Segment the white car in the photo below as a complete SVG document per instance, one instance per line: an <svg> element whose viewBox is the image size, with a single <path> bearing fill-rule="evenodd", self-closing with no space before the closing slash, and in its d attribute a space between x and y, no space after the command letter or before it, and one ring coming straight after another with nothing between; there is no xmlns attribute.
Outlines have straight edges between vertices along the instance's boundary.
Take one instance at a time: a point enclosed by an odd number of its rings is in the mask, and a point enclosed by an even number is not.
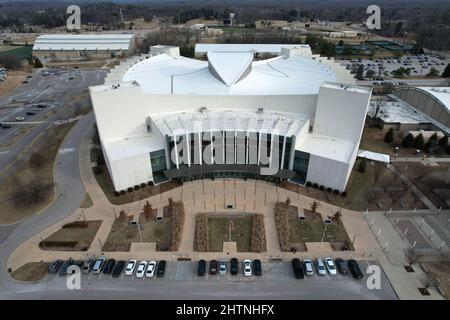
<svg viewBox="0 0 450 320"><path fill-rule="evenodd" d="M327 274L325 265L322 259L321 258L317 258L316 261L316 266L318 274L318 275L323 276L325 276Z"/></svg>
<svg viewBox="0 0 450 320"><path fill-rule="evenodd" d="M333 275L337 275L337 272L336 267L332 258L326 258L325 261L326 267L329 273L329 274Z"/></svg>
<svg viewBox="0 0 450 320"><path fill-rule="evenodd" d="M136 277L139 278L143 278L148 265L147 261L141 261L138 266L136 272Z"/></svg>
<svg viewBox="0 0 450 320"><path fill-rule="evenodd" d="M244 267L244 276L252 276L251 261L250 259L244 259L243 263Z"/></svg>
<svg viewBox="0 0 450 320"><path fill-rule="evenodd" d="M222 276L226 275L226 266L227 264L225 260L221 260L219 263L219 275Z"/></svg>
<svg viewBox="0 0 450 320"><path fill-rule="evenodd" d="M135 260L130 260L127 265L126 267L125 274L125 275L130 276L134 274L134 271L136 267L137 261Z"/></svg>
<svg viewBox="0 0 450 320"><path fill-rule="evenodd" d="M26 119L22 116L18 116L20 117L16 117L15 120L19 122L23 121Z"/></svg>
<svg viewBox="0 0 450 320"><path fill-rule="evenodd" d="M155 276L154 275L156 269L156 265L157 265L156 261L150 261L148 264L145 274L145 275L147 278L151 278Z"/></svg>
<svg viewBox="0 0 450 320"><path fill-rule="evenodd" d="M304 269L306 275L310 276L314 275L313 266L312 261L308 259L304 259L303 261Z"/></svg>

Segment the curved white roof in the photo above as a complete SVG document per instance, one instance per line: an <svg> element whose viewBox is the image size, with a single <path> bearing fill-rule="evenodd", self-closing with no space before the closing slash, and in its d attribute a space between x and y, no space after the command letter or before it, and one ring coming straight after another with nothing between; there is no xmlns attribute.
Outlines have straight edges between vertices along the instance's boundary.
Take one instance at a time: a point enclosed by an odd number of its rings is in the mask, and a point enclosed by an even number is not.
<svg viewBox="0 0 450 320"><path fill-rule="evenodd" d="M249 53L216 53L209 52L210 61L203 61L177 56L172 56L165 54L161 54L142 61L129 68L123 77L123 81L136 81L140 86L143 92L147 94L188 94L211 95L295 95L318 94L320 85L325 82L335 82L337 77L332 69L319 61L311 58L298 55L292 55L287 58L283 56L267 60L251 62L251 68L247 68L249 63ZM208 62L219 74L220 80L210 72Z"/></svg>
<svg viewBox="0 0 450 320"><path fill-rule="evenodd" d="M449 112L450 112L450 87L420 87L419 89L424 91L428 93L434 97L442 103Z"/></svg>

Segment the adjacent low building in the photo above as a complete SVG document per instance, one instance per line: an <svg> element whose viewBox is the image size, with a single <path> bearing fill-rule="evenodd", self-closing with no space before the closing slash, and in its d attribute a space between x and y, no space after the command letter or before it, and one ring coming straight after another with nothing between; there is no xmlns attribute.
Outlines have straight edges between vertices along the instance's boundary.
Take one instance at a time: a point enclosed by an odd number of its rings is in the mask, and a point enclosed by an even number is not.
<svg viewBox="0 0 450 320"><path fill-rule="evenodd" d="M116 191L121 191L145 183L158 183L170 179L186 180L221 177L264 179L277 182L284 179L302 184L308 181L341 191L345 188L356 159L372 88L358 85L346 69L332 60L312 54L309 47L280 47L277 58L255 61L253 51L246 46L233 45L231 50L209 50L206 54L206 62L181 56L177 47L153 46L149 54L133 57L123 62L109 73L103 85L89 87L106 164Z"/></svg>
<svg viewBox="0 0 450 320"><path fill-rule="evenodd" d="M139 45L139 38L133 34L48 34L37 37L33 47L33 56L37 58L44 63L63 61L71 61L98 60L119 57L126 57L134 54Z"/></svg>
<svg viewBox="0 0 450 320"><path fill-rule="evenodd" d="M418 113L424 115L430 123L430 127L429 130L440 130L444 132L448 135L450 135L450 87L405 87L394 92L392 96L398 101L406 104Z"/></svg>

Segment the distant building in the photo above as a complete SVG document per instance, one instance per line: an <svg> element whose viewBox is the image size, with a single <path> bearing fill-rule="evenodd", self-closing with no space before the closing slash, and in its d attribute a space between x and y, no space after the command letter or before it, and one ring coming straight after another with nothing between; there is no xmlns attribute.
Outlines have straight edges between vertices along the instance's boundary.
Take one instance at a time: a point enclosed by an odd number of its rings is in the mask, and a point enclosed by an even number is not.
<svg viewBox="0 0 450 320"><path fill-rule="evenodd" d="M134 54L139 45L139 38L133 34L81 34L77 35L69 34L50 34L40 36L36 39L33 48L33 56L38 58L43 63L62 61L71 61L98 60L117 57L125 57Z"/></svg>
<svg viewBox="0 0 450 320"><path fill-rule="evenodd" d="M312 54L308 45L297 48L281 47L277 58L255 61L253 53L245 45L228 50L208 51L206 62L181 56L177 47L157 46L149 54L131 57L116 67L108 74L104 84L89 88L104 156L115 190L123 191L145 183L160 183L169 179L184 181L218 177L260 179L277 182L287 180L302 184L308 182L341 191L345 189L357 156L366 114L372 91L371 87L355 85L355 80L345 68L331 59ZM266 173L269 167L275 170Z"/></svg>

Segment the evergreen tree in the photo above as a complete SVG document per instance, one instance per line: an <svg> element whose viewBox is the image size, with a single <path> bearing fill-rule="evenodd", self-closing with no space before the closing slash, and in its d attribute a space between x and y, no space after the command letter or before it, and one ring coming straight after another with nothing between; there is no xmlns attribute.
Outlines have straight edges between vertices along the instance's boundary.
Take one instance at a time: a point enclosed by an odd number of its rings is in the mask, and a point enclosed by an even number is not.
<svg viewBox="0 0 450 320"><path fill-rule="evenodd" d="M422 134L419 134L419 135L415 137L413 145L416 149L423 149L425 144L424 139Z"/></svg>
<svg viewBox="0 0 450 320"><path fill-rule="evenodd" d="M363 79L364 70L364 66L361 64L360 64L357 69L356 74L356 79L361 80Z"/></svg>
<svg viewBox="0 0 450 320"><path fill-rule="evenodd" d="M447 135L443 136L439 141L439 146L443 148L446 148L449 144L449 139Z"/></svg>
<svg viewBox="0 0 450 320"><path fill-rule="evenodd" d="M394 129L391 127L386 134L384 140L384 142L388 143L392 143L394 139Z"/></svg>
<svg viewBox="0 0 450 320"><path fill-rule="evenodd" d="M447 78L449 78L450 76L450 62L445 69L442 75L442 77Z"/></svg>
<svg viewBox="0 0 450 320"><path fill-rule="evenodd" d="M358 170L360 173L364 173L366 169L367 163L367 162L366 158L361 158L359 165Z"/></svg>
<svg viewBox="0 0 450 320"><path fill-rule="evenodd" d="M409 135L405 136L402 142L402 146L406 148L411 148L414 144L414 138L412 134L407 134Z"/></svg>

